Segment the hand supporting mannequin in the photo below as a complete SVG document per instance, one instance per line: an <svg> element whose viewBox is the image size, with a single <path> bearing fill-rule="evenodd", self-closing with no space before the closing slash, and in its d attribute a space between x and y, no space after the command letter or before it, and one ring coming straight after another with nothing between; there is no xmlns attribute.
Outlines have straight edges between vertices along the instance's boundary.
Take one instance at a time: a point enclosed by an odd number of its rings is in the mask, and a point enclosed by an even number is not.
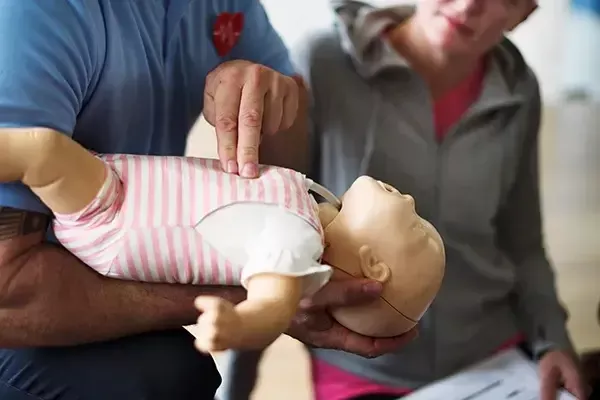
<svg viewBox="0 0 600 400"><path fill-rule="evenodd" d="M325 245L323 261L334 268L333 280L340 280L366 277L380 282L385 286L379 300L366 306L345 307L331 310L333 317L346 328L361 334L373 337L392 337L405 333L416 325L439 291L445 271L445 252L443 242L439 234L431 224L417 215L412 197L398 192L395 188L366 176L358 178L345 194L340 209L328 202L320 204L319 217L324 229Z"/></svg>

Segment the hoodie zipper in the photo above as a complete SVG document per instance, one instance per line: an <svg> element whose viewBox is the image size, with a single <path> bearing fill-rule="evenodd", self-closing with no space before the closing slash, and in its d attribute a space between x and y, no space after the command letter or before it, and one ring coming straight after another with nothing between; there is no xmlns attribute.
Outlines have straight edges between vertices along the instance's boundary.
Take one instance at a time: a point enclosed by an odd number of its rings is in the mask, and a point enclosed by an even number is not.
<svg viewBox="0 0 600 400"><path fill-rule="evenodd" d="M478 107L469 111L455 124L448 131L441 142L434 139L432 143L435 148L434 188L433 199L434 197L434 212L431 217L432 221L430 221L444 238L443 231L444 229L441 218L443 202L443 190L442 185L444 182L444 167L449 149L455 141L456 141L465 124L476 118L482 114L487 112L491 109L487 107ZM439 369L438 350L439 345L436 340L437 335L433 333L432 338L433 342L432 349L432 370L436 375ZM435 332L437 323L436 310L431 308L431 332ZM433 137L435 138L435 131Z"/></svg>

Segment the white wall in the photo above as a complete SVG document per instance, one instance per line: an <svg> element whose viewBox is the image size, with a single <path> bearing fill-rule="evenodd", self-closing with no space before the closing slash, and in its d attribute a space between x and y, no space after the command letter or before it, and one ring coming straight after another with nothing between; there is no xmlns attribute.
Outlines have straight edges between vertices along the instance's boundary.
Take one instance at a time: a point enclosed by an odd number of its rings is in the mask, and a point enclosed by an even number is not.
<svg viewBox="0 0 600 400"><path fill-rule="evenodd" d="M564 32L567 26L567 16L569 0L540 0L540 7L530 19L511 34L511 37L521 49L529 62L538 75L542 86L542 91L546 101L555 101L558 97L563 79L561 59L564 52ZM331 20L331 13L328 0L262 0L274 26L279 31L287 45L291 47L307 31L329 24Z"/></svg>
<svg viewBox="0 0 600 400"><path fill-rule="evenodd" d="M520 26L510 35L538 76L541 86L543 96L547 102L554 102L558 100L563 85L564 77L563 71L564 65L562 61L566 44L564 33L568 26L569 0L540 0L540 7L525 23Z"/></svg>

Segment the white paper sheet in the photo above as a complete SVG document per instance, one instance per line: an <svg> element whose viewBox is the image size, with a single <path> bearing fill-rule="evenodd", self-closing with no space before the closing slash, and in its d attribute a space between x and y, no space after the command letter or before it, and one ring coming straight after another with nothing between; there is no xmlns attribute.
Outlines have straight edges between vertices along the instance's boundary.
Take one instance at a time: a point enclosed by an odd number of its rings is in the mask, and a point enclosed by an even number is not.
<svg viewBox="0 0 600 400"><path fill-rule="evenodd" d="M403 398L402 400L530 400L536 400L540 399L539 390L540 384L535 363L528 359L518 350L514 349L503 352L461 372L427 386ZM562 390L556 400L577 400L574 396Z"/></svg>

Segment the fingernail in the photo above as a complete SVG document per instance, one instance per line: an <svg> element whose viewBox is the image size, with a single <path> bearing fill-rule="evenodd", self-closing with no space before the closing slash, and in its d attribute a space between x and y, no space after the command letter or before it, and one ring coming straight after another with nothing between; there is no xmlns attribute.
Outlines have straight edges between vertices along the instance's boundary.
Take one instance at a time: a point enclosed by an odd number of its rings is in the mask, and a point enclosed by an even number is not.
<svg viewBox="0 0 600 400"><path fill-rule="evenodd" d="M362 289L364 293L373 295L380 294L383 288L382 284L378 282L370 282L364 285L363 285Z"/></svg>
<svg viewBox="0 0 600 400"><path fill-rule="evenodd" d="M241 173L242 176L248 178L253 178L257 176L258 174L258 169L256 164L252 163L245 163L243 167Z"/></svg>
<svg viewBox="0 0 600 400"><path fill-rule="evenodd" d="M234 173L232 174L238 173L238 166L236 161L234 160L229 160L227 163L227 167L226 171L229 173Z"/></svg>

